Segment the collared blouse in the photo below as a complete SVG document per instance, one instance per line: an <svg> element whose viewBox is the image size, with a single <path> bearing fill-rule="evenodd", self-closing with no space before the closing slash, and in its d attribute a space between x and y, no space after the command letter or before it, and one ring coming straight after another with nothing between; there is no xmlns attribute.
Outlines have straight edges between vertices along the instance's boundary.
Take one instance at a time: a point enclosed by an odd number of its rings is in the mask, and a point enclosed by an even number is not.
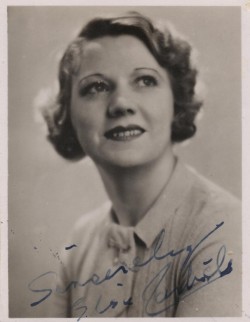
<svg viewBox="0 0 250 322"><path fill-rule="evenodd" d="M109 202L95 211L83 216L73 228L65 245L75 245L71 249L63 248L60 254L60 268L56 274L56 284L53 288L53 293L48 300L52 303L51 316L57 317L184 317L237 316L241 315L241 210L239 201L229 193L212 183L178 160L176 167L168 183L158 198L138 224L134 227L126 227L119 224Z"/></svg>

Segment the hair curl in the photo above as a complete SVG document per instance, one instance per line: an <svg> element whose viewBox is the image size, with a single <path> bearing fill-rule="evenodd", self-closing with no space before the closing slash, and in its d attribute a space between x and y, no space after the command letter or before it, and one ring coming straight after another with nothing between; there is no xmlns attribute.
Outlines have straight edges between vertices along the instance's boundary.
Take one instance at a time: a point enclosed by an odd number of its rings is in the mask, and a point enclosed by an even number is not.
<svg viewBox="0 0 250 322"><path fill-rule="evenodd" d="M48 129L48 139L54 146L58 153L66 159L75 160L82 158L85 154L77 138L71 121L69 109L70 107L72 80L72 76L78 72L81 63L82 55L84 48L84 42L105 36L131 35L141 40L146 46L161 66L166 69L170 78L173 92L174 102L174 118L172 123L171 138L173 143L180 142L193 136L196 131L196 127L194 123L196 115L200 109L202 102L196 98L195 90L197 71L191 63L191 46L187 41L175 35L169 26L153 24L151 20L144 16L136 12L131 12L126 15L113 18L96 18L90 21L81 31L76 39L67 48L60 62L59 69L59 83L60 87L56 105L53 109L47 108L44 113L44 117L47 123Z"/></svg>

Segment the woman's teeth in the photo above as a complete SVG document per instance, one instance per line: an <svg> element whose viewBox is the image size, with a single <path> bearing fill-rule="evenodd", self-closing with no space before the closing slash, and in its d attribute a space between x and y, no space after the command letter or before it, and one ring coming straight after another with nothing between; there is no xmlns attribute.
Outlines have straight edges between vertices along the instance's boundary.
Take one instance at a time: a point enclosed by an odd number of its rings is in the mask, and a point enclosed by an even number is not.
<svg viewBox="0 0 250 322"><path fill-rule="evenodd" d="M115 132L111 135L115 138L127 138L131 137L136 136L142 133L142 131L138 130L126 130L128 131L120 132Z"/></svg>
<svg viewBox="0 0 250 322"><path fill-rule="evenodd" d="M127 141L135 139L141 136L145 131L144 129L134 125L132 125L125 127L121 126L117 126L110 130L109 130L104 134L106 138L111 140L118 141Z"/></svg>

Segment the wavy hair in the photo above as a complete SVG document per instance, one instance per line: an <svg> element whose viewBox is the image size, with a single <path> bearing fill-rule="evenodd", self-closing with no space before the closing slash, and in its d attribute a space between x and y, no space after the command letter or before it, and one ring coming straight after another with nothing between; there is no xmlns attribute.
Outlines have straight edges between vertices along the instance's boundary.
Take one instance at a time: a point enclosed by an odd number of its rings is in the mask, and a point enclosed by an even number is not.
<svg viewBox="0 0 250 322"><path fill-rule="evenodd" d="M196 133L195 118L202 104L201 100L197 99L195 92L195 88L197 75L197 71L192 62L191 55L192 49L189 43L181 37L177 35L167 24L161 24L154 23L148 18L136 12L132 12L125 15L111 18L103 17L93 19L82 29L77 38L70 43L63 56L60 62L59 69L59 92L56 103L53 107L49 107L44 110L43 115L46 121L48 128L48 138L60 155L69 160L78 160L85 156L85 154L78 140L73 127L70 116L70 108L72 81L72 75L76 74L80 67L85 42L91 40L102 37L108 36L131 35L141 40L162 67L168 72L171 82L174 100L174 117L172 122L171 135L171 139L173 143L180 142L192 137Z"/></svg>

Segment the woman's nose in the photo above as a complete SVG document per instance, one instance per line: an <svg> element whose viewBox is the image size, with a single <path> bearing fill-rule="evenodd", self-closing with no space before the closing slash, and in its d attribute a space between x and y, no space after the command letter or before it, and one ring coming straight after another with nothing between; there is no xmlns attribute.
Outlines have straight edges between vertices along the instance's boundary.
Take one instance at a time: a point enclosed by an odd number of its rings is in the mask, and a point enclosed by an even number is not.
<svg viewBox="0 0 250 322"><path fill-rule="evenodd" d="M120 91L113 94L111 98L107 109L107 113L108 117L113 118L129 115L132 115L136 113L136 108L135 103L132 99L131 94L127 93L125 95L124 91L122 94Z"/></svg>

